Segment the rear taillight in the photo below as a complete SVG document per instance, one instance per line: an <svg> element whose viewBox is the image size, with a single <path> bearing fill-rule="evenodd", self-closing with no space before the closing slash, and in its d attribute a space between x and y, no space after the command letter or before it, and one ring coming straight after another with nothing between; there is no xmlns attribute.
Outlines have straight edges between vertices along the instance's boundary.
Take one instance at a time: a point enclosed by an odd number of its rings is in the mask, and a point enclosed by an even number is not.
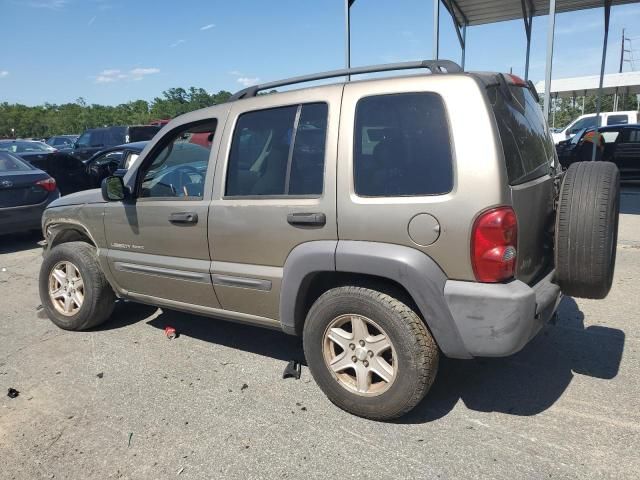
<svg viewBox="0 0 640 480"><path fill-rule="evenodd" d="M499 207L482 213L476 220L473 227L471 238L471 257L474 273L477 281L494 283L510 279L514 276L516 267L517 227L517 219L515 213L511 207Z"/></svg>
<svg viewBox="0 0 640 480"><path fill-rule="evenodd" d="M35 184L41 187L45 190L49 192L53 192L56 188L56 183L55 179L51 178L46 179L35 182Z"/></svg>
<svg viewBox="0 0 640 480"><path fill-rule="evenodd" d="M509 80L510 80L512 84L518 86L525 87L527 86L527 82L523 80L523 79L516 75L510 74L506 74L505 77Z"/></svg>

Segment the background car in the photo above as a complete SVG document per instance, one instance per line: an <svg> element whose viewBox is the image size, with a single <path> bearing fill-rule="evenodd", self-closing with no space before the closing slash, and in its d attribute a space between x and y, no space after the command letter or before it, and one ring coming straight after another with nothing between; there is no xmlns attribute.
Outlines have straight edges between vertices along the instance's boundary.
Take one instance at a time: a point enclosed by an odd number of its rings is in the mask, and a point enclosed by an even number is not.
<svg viewBox="0 0 640 480"><path fill-rule="evenodd" d="M103 179L110 175L112 175L119 169L127 169L138 157L148 142L144 141L136 142L120 145L102 150L91 157L85 164L87 170L94 182L93 186L96 188L100 187Z"/></svg>
<svg viewBox="0 0 640 480"><path fill-rule="evenodd" d="M6 151L14 154L29 162L33 166L46 172L55 179L62 195L93 188L95 183L83 162L62 151L58 151L54 148L40 142L21 140L6 140L0 142L0 151Z"/></svg>
<svg viewBox="0 0 640 480"><path fill-rule="evenodd" d="M75 144L71 153L73 156L83 161L87 160L100 151L113 146L118 146L127 143L150 140L161 128L160 126L150 125L142 125L138 126L117 126L101 128L88 129L79 137Z"/></svg>
<svg viewBox="0 0 640 480"><path fill-rule="evenodd" d="M596 161L609 161L615 163L620 171L622 181L640 180L640 124L631 124L629 125L619 125L602 127L597 130L600 135L600 144L597 150ZM593 144L590 140L594 137L595 128L581 129L573 138L559 143L556 148L561 165L565 168L578 161L591 161Z"/></svg>
<svg viewBox="0 0 640 480"><path fill-rule="evenodd" d="M78 135L60 135L56 136L53 136L47 139L45 143L57 149L62 150L72 149L74 144L79 137Z"/></svg>
<svg viewBox="0 0 640 480"><path fill-rule="evenodd" d="M595 113L581 115L565 127L556 129L552 134L553 139L556 144L571 138L583 129L595 128L597 116ZM617 112L601 112L599 119L598 126L609 126L627 124L636 124L640 119L638 111L619 111Z"/></svg>
<svg viewBox="0 0 640 480"><path fill-rule="evenodd" d="M32 140L17 139L15 140L0 140L0 151L7 151L22 156L23 154L28 155L34 155L55 152L55 148L43 142Z"/></svg>
<svg viewBox="0 0 640 480"><path fill-rule="evenodd" d="M42 213L48 204L60 196L55 180L46 173L34 167L14 154L4 151L0 151L0 234L4 234L30 230L40 230L40 224Z"/></svg>

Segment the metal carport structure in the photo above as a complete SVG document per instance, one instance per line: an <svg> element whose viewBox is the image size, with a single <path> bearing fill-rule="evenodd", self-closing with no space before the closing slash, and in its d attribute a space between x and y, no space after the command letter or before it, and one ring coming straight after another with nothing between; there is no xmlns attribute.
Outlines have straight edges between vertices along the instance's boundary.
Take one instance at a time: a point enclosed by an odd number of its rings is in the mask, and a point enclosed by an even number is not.
<svg viewBox="0 0 640 480"><path fill-rule="evenodd" d="M600 88L600 79L599 75L594 75L578 77L555 79L552 80L549 88L552 100L560 98L572 98L574 103L577 96L582 96L583 100L582 109L582 114L584 114L584 98L588 95L599 94L604 95L613 94L615 95L613 111L618 111L618 99L621 94L623 99L628 95L635 95L639 96L637 108L640 110L640 71L627 72L608 74L603 75L602 88ZM538 92L546 92L544 81L539 81L535 86Z"/></svg>
<svg viewBox="0 0 640 480"><path fill-rule="evenodd" d="M596 114L600 115L601 96L605 65L608 36L610 11L612 6L625 4L638 3L640 0L433 0L433 59L439 59L440 28L440 4L442 4L451 16L461 47L461 65L464 70L466 47L466 31L467 27L518 19L523 19L524 23L526 39L525 68L525 80L528 80L528 76L531 40L532 20L534 16L548 15L547 49L546 54L544 100L544 115L548 120L550 105L550 96L556 13L570 12L604 6L604 32L601 67ZM346 66L350 68L350 10L356 0L345 0Z"/></svg>

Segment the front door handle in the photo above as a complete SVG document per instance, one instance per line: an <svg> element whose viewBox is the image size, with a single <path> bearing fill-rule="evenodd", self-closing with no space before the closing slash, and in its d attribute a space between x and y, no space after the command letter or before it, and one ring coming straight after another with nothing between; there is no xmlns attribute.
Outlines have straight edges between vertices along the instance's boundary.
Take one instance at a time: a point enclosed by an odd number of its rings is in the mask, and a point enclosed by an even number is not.
<svg viewBox="0 0 640 480"><path fill-rule="evenodd" d="M194 212L176 212L171 214L169 217L169 221L174 224L197 224L198 220L198 215Z"/></svg>
<svg viewBox="0 0 640 480"><path fill-rule="evenodd" d="M290 225L297 226L324 226L326 223L326 217L324 213L291 213L287 215L287 220Z"/></svg>

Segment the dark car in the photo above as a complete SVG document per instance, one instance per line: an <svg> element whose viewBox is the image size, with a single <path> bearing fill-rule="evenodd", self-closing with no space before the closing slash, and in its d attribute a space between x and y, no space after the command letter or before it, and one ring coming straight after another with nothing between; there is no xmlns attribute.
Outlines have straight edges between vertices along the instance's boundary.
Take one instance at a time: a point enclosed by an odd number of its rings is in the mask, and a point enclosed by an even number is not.
<svg viewBox="0 0 640 480"><path fill-rule="evenodd" d="M149 141L162 127L153 125L142 125L140 126L119 126L89 129L82 134L75 143L71 154L75 157L81 160L87 160L98 152L110 147L117 146L127 143L142 141Z"/></svg>
<svg viewBox="0 0 640 480"><path fill-rule="evenodd" d="M629 124L600 127L597 131L600 135L599 145L596 151L596 160L614 162L620 171L621 180L625 181L634 180L640 180L640 124ZM560 163L565 168L576 161L590 161L592 156L594 128L580 130L572 139L561 142L557 145L557 151Z"/></svg>
<svg viewBox="0 0 640 480"><path fill-rule="evenodd" d="M57 150L41 142L21 140L2 140L0 144L0 151L7 151L16 155L27 161L35 167L46 172L55 179L62 195L93 188L95 183L83 162L73 157L69 153Z"/></svg>
<svg viewBox="0 0 640 480"><path fill-rule="evenodd" d="M0 234L4 234L30 230L39 230L42 213L48 204L60 196L55 180L46 173L34 167L15 155L4 151L0 151Z"/></svg>
<svg viewBox="0 0 640 480"><path fill-rule="evenodd" d="M55 148L59 150L71 150L74 144L80 136L76 135L59 135L57 136L53 136L47 139L45 143L50 146Z"/></svg>
<svg viewBox="0 0 640 480"><path fill-rule="evenodd" d="M34 140L12 139L5 140L0 140L0 151L7 151L22 156L22 154L32 155L52 153L56 151L56 148L50 146L43 142Z"/></svg>
<svg viewBox="0 0 640 480"><path fill-rule="evenodd" d="M112 175L119 169L127 169L138 157L148 142L142 141L120 145L103 150L97 153L85 162L86 169L94 181L93 187L100 187L103 179L110 175Z"/></svg>

